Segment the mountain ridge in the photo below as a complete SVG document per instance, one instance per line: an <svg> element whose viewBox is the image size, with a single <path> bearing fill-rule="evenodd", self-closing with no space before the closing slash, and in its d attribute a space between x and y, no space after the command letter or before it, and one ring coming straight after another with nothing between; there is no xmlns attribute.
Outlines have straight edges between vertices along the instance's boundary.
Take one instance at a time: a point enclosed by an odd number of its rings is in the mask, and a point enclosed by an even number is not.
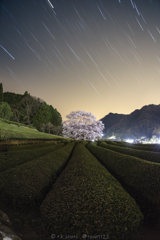
<svg viewBox="0 0 160 240"><path fill-rule="evenodd" d="M105 139L106 138L110 137L113 135L117 138L140 138L143 136L147 138L151 138L154 134L155 135L160 138L160 104L158 105L151 104L143 106L141 109L136 109L132 112L129 114L124 114L110 113L100 120L104 123L105 127L104 131L103 131Z"/></svg>

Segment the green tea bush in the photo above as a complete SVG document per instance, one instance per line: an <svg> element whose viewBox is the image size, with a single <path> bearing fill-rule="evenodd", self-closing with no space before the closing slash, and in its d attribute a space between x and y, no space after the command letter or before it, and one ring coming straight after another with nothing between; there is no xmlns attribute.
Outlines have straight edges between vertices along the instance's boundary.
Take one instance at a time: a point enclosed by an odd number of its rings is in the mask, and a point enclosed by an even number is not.
<svg viewBox="0 0 160 240"><path fill-rule="evenodd" d="M84 145L87 145L88 143L88 141L82 141L83 146Z"/></svg>
<svg viewBox="0 0 160 240"><path fill-rule="evenodd" d="M15 145L17 146L13 145L15 146L8 146L8 151L12 151L23 150L29 150L33 149L40 148L40 149L46 147L53 146L56 144L53 142L42 142L44 143L37 142L31 143L33 142L26 144Z"/></svg>
<svg viewBox="0 0 160 240"><path fill-rule="evenodd" d="M114 146L110 144L104 143L106 142L101 142L98 146L102 147L118 152L129 155L137 157L148 161L160 163L160 153L156 152L145 151L143 150L139 150L132 148L132 149L124 147L116 146Z"/></svg>
<svg viewBox="0 0 160 240"><path fill-rule="evenodd" d="M61 142L67 144L73 142L71 141L73 140L69 139L65 138L67 139L62 139Z"/></svg>
<svg viewBox="0 0 160 240"><path fill-rule="evenodd" d="M37 149L19 150L15 150L13 153L12 151L0 153L0 172L4 171L10 168L12 168L25 163L26 162L30 161L34 159L44 155L55 150L64 146L63 142L62 144L54 145L56 144L50 145L52 146L44 147L42 148L37 151Z"/></svg>
<svg viewBox="0 0 160 240"><path fill-rule="evenodd" d="M119 180L122 185L130 194L137 202L141 208L144 214L146 223L154 224L155 225L159 224L160 216L160 164L147 161L131 156L115 152L111 150L96 146L92 144L88 144L87 147L112 174Z"/></svg>
<svg viewBox="0 0 160 240"><path fill-rule="evenodd" d="M16 167L12 168L0 173L0 193L1 199L15 208L25 211L38 207L50 189L51 186L54 182L60 173L65 167L69 159L71 154L74 147L74 143L71 143L59 149L49 153L36 159Z"/></svg>
<svg viewBox="0 0 160 240"><path fill-rule="evenodd" d="M99 162L86 148L82 143L76 145L71 158L66 168L60 175L57 180L53 185L52 190L47 195L40 207L42 219L48 231L57 235L61 234L65 236L70 234L78 236L78 239L83 239L81 234L96 235L100 235L104 234L109 236L109 239L115 240L126 239L130 239L132 234L137 230L143 219L143 215L133 198L123 189L121 185Z"/></svg>
<svg viewBox="0 0 160 240"><path fill-rule="evenodd" d="M108 144L121 146L122 147L135 149L140 150L147 151L160 152L160 144L135 144L124 142L123 143L119 141L104 141Z"/></svg>

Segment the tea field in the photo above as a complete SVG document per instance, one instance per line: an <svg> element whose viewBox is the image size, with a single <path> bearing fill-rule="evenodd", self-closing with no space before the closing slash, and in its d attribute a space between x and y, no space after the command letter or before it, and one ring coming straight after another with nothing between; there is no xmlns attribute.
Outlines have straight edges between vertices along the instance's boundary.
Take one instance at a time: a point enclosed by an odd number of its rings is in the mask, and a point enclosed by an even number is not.
<svg viewBox="0 0 160 240"><path fill-rule="evenodd" d="M39 220L50 238L47 239L59 239L60 237L71 239L95 238L97 236L103 236L103 239L119 240L132 239L145 239L141 234L141 230L147 228L159 229L160 225L160 153L158 145L138 145L103 141L93 142L77 141L69 139L67 140L61 138L58 142L49 142L26 144L15 146L7 146L6 150L0 153L0 201L9 208L24 215L34 211L39 211ZM29 238L24 237L24 240L29 240Z"/></svg>

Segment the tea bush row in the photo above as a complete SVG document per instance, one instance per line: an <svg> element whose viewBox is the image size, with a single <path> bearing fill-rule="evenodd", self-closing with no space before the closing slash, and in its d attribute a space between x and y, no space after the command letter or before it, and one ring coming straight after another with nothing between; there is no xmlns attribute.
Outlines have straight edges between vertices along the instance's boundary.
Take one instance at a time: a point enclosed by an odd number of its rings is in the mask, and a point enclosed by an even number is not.
<svg viewBox="0 0 160 240"><path fill-rule="evenodd" d="M47 195L40 208L43 221L48 231L57 235L61 234L65 236L70 234L78 236L78 239L83 239L81 234L100 235L104 234L109 236L109 239L114 239L118 240L123 239L130 238L133 232L135 232L143 219L143 215L135 201L123 188L119 182L112 176L86 148L83 143L76 144L76 146L66 168L60 175L55 183L53 184L52 189Z"/></svg>
<svg viewBox="0 0 160 240"><path fill-rule="evenodd" d="M137 157L148 161L160 163L160 153L156 152L153 152L141 150L134 149L134 148L132 149L124 147L116 146L110 144L104 143L106 142L101 142L98 146L106 148L114 151L119 152L123 154L127 154L128 155Z"/></svg>
<svg viewBox="0 0 160 240"><path fill-rule="evenodd" d="M114 145L114 146L117 145L121 147L130 148L134 149L147 151L160 152L160 144L133 144L125 142L115 141L105 141L107 144Z"/></svg>
<svg viewBox="0 0 160 240"><path fill-rule="evenodd" d="M160 216L160 164L147 161L132 156L128 156L124 154L118 153L114 151L90 144L86 144L87 147L112 174L119 180L122 185L130 194L137 202L141 208L143 212L145 217L146 223L155 224L159 224Z"/></svg>
<svg viewBox="0 0 160 240"><path fill-rule="evenodd" d="M20 209L24 211L37 207L41 202L50 189L51 186L58 176L60 172L64 169L69 159L75 144L71 143L63 147L38 158L29 162L23 164L14 168L12 168L0 173L0 193L1 199L15 208Z"/></svg>
<svg viewBox="0 0 160 240"><path fill-rule="evenodd" d="M42 143L36 143L22 144L14 146L8 146L8 151L13 151L22 150L33 149L46 147L55 145L55 144L54 142L50 142L46 143L44 142Z"/></svg>
<svg viewBox="0 0 160 240"><path fill-rule="evenodd" d="M11 151L0 153L0 172L7 170L7 169L15 167L24 163L32 160L39 157L49 153L55 150L64 146L66 144L60 143L62 144L52 144L51 146L47 146L39 149L35 148L36 149L17 150L13 151L13 152Z"/></svg>

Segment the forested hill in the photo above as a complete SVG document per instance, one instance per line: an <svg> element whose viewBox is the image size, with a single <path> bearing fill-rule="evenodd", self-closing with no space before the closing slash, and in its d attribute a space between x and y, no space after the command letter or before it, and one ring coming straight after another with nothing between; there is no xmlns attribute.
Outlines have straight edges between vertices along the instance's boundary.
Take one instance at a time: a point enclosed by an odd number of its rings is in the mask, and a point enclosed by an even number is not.
<svg viewBox="0 0 160 240"><path fill-rule="evenodd" d="M109 113L109 114L104 117L105 118L100 119L101 122L102 120L103 124L104 122L105 128L103 132L105 135L106 135L108 131L111 127L117 123L123 118L126 118L124 117L128 115L113 113Z"/></svg>
<svg viewBox="0 0 160 240"><path fill-rule="evenodd" d="M151 104L143 107L141 109L137 109L130 114L126 115L122 114L115 114L111 113L105 116L104 118L100 119L105 125L105 129L104 132L105 136L103 137L109 137L113 135L113 134L118 138L124 139L125 138L139 138L143 136L149 138L150 138L154 135L155 135L160 138L160 105L155 105Z"/></svg>
<svg viewBox="0 0 160 240"><path fill-rule="evenodd" d="M10 106L12 113L13 111L13 117L9 120L22 123L33 126L40 130L42 126L44 130L46 124L50 123L50 128L51 126L52 125L57 126L61 126L62 124L62 119L61 115L52 105L48 105L46 102L39 98L32 96L26 91L24 95L12 93L13 92L5 92L3 93L4 97L4 102L7 102Z"/></svg>

